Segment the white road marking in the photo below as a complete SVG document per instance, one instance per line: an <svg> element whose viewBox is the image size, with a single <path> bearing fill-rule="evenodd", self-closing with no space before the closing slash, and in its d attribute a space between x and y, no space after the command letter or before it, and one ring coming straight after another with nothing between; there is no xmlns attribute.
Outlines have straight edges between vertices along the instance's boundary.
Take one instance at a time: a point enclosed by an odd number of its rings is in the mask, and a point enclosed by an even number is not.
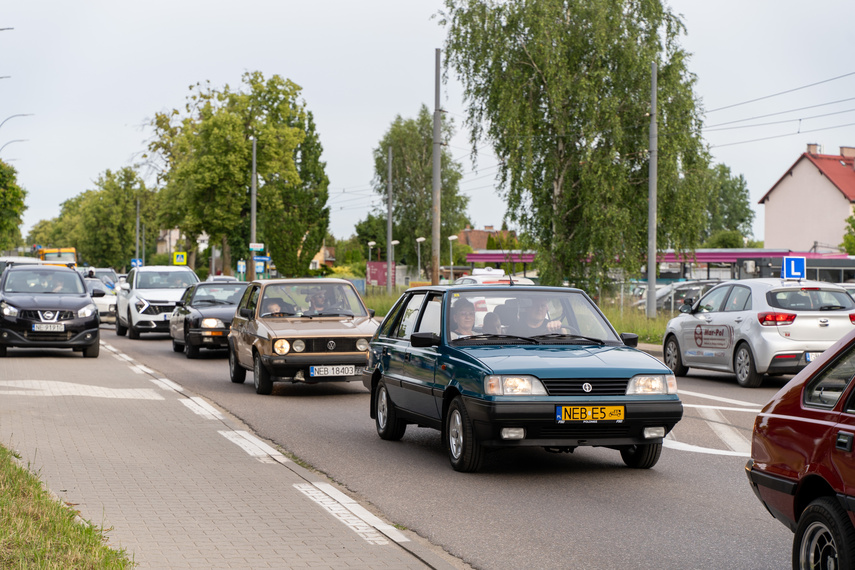
<svg viewBox="0 0 855 570"><path fill-rule="evenodd" d="M375 545L385 545L389 543L387 539L370 524L353 513L344 505L340 503L313 484L308 483L304 484L294 484L294 487L322 507L368 542Z"/></svg>
<svg viewBox="0 0 855 570"><path fill-rule="evenodd" d="M750 458L750 453L701 447L673 440L670 433L663 441L663 447L677 450L716 455L740 457Z"/></svg>
<svg viewBox="0 0 855 570"><path fill-rule="evenodd" d="M164 390L169 390L181 393L183 391L183 387L177 384L166 378L150 378L150 381L159 387Z"/></svg>
<svg viewBox="0 0 855 570"><path fill-rule="evenodd" d="M737 430L726 422L728 421L721 412L715 409L707 408L700 408L699 412L707 421L707 423L712 430L732 451L746 454L750 454L750 442Z"/></svg>
<svg viewBox="0 0 855 570"><path fill-rule="evenodd" d="M409 542L409 539L391 525L386 524L382 520L371 513L357 502L328 483L313 482L313 485L344 506L355 515L375 528L391 539L396 542Z"/></svg>
<svg viewBox="0 0 855 570"><path fill-rule="evenodd" d="M690 396L713 400L736 405L750 407L755 407L759 404L752 402L748 402L716 396L695 392L692 391L678 390L678 394L684 394Z"/></svg>
<svg viewBox="0 0 855 570"><path fill-rule="evenodd" d="M237 430L231 431L217 431L231 442L239 446L251 456L264 463L286 463L290 461L273 448L254 436L245 431Z"/></svg>
<svg viewBox="0 0 855 570"><path fill-rule="evenodd" d="M739 408L729 407L715 406L683 403L683 407L686 408L711 409L723 411L728 411L747 412L751 413L756 414L760 413L761 408L749 409L751 408Z"/></svg>
<svg viewBox="0 0 855 570"><path fill-rule="evenodd" d="M6 395L57 396L82 396L104 398L144 400L161 400L165 399L153 390L147 389L122 389L64 382L40 380L12 380L10 381L0 381L0 394ZM1 388L17 388L17 390L6 390Z"/></svg>
<svg viewBox="0 0 855 570"><path fill-rule="evenodd" d="M219 420L223 420L223 415L217 410L200 398L197 397L193 398L185 398L180 400L183 405L184 405L194 413L207 419Z"/></svg>

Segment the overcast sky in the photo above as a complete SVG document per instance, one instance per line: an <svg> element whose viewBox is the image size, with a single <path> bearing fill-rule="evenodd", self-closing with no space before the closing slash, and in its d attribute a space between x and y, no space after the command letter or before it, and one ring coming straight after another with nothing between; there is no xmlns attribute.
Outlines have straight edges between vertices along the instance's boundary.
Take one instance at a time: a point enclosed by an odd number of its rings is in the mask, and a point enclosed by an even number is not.
<svg viewBox="0 0 855 570"><path fill-rule="evenodd" d="M183 107L190 84L209 80L214 87L237 86L243 72L259 70L266 76L278 74L296 82L318 125L330 182L331 232L338 238L347 238L380 198L369 189L373 174L372 151L395 117L414 118L423 103L433 110L435 48L441 48L445 32L432 17L442 6L441 0L288 1L90 0L2 0L0 30L0 105L0 142L0 157L18 169L19 183L29 192L23 235L39 220L58 216L60 203L90 188L101 173L137 163L151 133L147 125L156 112ZM855 83L852 34L855 16L851 0L823 0L808 4L791 0L669 0L672 11L683 15L688 34L681 41L692 56L688 66L698 77L697 91L707 112L705 137L715 158L746 178L756 214L754 237L763 240L764 223L797 223L797 211L791 220L766 221L758 201L805 149L807 143L819 143L827 154L838 154L840 146L855 146ZM452 152L467 169L460 189L471 197L469 215L476 227L501 224L504 208L492 187L496 161L484 154L476 171L469 160L467 133L462 130L452 143ZM460 85L452 83L442 86L442 104L460 128L464 114ZM775 97L766 97L816 83L820 84ZM754 103L716 110L763 97ZM776 122L762 127L732 128ZM723 123L730 130L712 130Z"/></svg>

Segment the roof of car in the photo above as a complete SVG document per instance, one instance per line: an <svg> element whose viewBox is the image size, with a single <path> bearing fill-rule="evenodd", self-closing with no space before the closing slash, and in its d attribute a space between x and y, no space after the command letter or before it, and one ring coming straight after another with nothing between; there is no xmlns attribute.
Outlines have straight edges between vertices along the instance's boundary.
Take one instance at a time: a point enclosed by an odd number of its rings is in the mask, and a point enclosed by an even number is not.
<svg viewBox="0 0 855 570"><path fill-rule="evenodd" d="M187 271L194 272L190 267L178 265L179 266L169 265L153 265L151 266L145 266L134 268L138 271L146 272L151 271Z"/></svg>
<svg viewBox="0 0 855 570"><path fill-rule="evenodd" d="M76 270L70 267L63 265L40 263L29 263L11 264L6 267L6 271L11 271L32 270L34 266L38 266L39 270L58 271L67 272L69 271L77 274Z"/></svg>

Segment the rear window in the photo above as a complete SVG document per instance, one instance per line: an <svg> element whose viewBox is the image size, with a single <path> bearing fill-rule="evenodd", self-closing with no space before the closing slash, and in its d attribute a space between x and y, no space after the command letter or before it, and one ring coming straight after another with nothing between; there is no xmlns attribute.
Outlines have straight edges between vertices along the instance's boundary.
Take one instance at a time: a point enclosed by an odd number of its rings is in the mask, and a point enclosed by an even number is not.
<svg viewBox="0 0 855 570"><path fill-rule="evenodd" d="M820 289L816 288L774 290L767 292L767 302L772 307L792 311L819 311L850 310L855 308L855 302L849 294L844 291Z"/></svg>

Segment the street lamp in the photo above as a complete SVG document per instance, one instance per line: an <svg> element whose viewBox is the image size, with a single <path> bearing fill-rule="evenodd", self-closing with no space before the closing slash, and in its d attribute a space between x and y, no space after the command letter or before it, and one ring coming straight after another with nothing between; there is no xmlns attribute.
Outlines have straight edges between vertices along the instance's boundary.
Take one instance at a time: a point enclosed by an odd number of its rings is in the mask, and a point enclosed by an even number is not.
<svg viewBox="0 0 855 570"><path fill-rule="evenodd" d="M453 241L458 239L458 235L450 235L448 238L449 242L450 256L450 271L449 284L453 283Z"/></svg>
<svg viewBox="0 0 855 570"><path fill-rule="evenodd" d="M1 122L0 123L0 128L6 122L12 118L16 117L20 117L31 116L34 114L27 113L25 114L14 114L8 117Z"/></svg>
<svg viewBox="0 0 855 570"><path fill-rule="evenodd" d="M371 251L372 247L376 245L376 242L374 241L370 241L367 243L368 247L368 260L369 264L371 260Z"/></svg>
<svg viewBox="0 0 855 570"><path fill-rule="evenodd" d="M25 142L29 139L17 139L9 141L8 142L1 146L0 147L0 151L1 153L3 149L10 144L17 142Z"/></svg>
<svg viewBox="0 0 855 570"><path fill-rule="evenodd" d="M420 250L420 244L427 239L424 237L419 237L415 240L417 244L417 269L418 279L421 279L421 273Z"/></svg>

